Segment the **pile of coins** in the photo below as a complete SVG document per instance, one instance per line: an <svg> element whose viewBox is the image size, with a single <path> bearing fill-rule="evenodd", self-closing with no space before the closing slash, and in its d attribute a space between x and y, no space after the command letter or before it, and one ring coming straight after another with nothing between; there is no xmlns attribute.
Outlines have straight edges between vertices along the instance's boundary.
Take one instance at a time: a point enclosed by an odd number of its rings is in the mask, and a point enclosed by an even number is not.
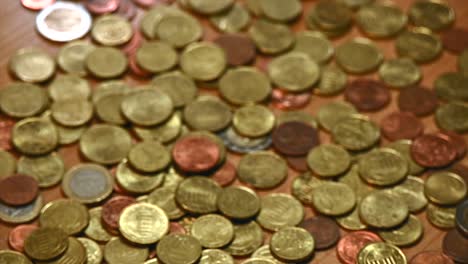
<svg viewBox="0 0 468 264"><path fill-rule="evenodd" d="M56 2L49 0L21 0L25 7L40 11L36 19L38 32L52 41L65 42L55 58L38 48L23 48L11 56L9 68L16 81L5 85L0 92L0 220L15 225L7 236L11 250L0 250L0 263L22 263L113 264L144 263L189 264L234 263L257 264L312 263L315 252L336 246L337 257L345 264L468 263L468 168L462 164L467 148L463 133L468 132L468 76L468 43L459 43L455 36L468 33L460 29L449 29L455 18L454 9L442 2L417 0L406 13L393 3L364 0L318 0L306 12L300 0L182 0L176 1L134 0L140 7L152 7L144 13L128 0L89 0L80 2ZM433 90L419 84L423 76L420 65L437 59L445 47L459 55L459 72L446 73L436 78ZM441 250L420 252L409 261L400 248L418 244L425 230L418 214L424 211L435 228L448 229ZM334 47L330 39L347 34L355 25L370 38L393 38L398 58L385 60L382 52L372 40L361 37L346 41ZM314 96L333 96L342 93L345 101L333 100L321 106L315 116L297 109L305 108ZM385 109L393 99L391 89L398 90L397 103L399 110L389 114L378 124L365 114ZM57 185L65 198L45 202L44 191ZM432 114L441 131L427 132L421 119ZM120 78L129 71L133 76L148 81L136 88ZM290 22L303 18L309 30L293 33ZM201 20L222 33L206 40ZM284 184L288 185L291 193L270 191ZM137 30L130 22L138 13L142 14ZM358 76L378 71L378 79ZM88 34L93 41L76 40ZM306 217L306 210L313 210L315 216ZM293 178L289 168L301 173ZM433 32L446 30L442 38Z"/></svg>

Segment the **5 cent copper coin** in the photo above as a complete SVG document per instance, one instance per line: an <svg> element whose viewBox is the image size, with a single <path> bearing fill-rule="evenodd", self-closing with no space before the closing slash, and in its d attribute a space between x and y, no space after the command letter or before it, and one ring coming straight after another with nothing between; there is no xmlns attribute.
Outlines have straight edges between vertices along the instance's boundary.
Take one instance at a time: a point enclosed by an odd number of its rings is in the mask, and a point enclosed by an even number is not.
<svg viewBox="0 0 468 264"><path fill-rule="evenodd" d="M255 45L251 39L243 35L237 34L223 34L213 41L220 46L225 52L227 59L228 64L232 66L237 66L246 65L250 63L255 59L256 55L256 49Z"/></svg>
<svg viewBox="0 0 468 264"><path fill-rule="evenodd" d="M436 95L433 91L423 87L419 86L413 86L401 90L399 94L398 101L398 105L400 110L404 112L410 112L418 116L425 116L433 113L438 105L438 100Z"/></svg>
<svg viewBox="0 0 468 264"><path fill-rule="evenodd" d="M390 140L393 141L404 139L413 139L419 136L423 133L424 128L422 122L413 114L409 112L393 112L388 115L382 120L381 125L383 135Z"/></svg>
<svg viewBox="0 0 468 264"><path fill-rule="evenodd" d="M434 168L447 166L455 160L457 153L455 148L448 140L437 135L431 134L427 134L419 137L414 140L411 146L411 155L414 160L420 165L425 167Z"/></svg>
<svg viewBox="0 0 468 264"><path fill-rule="evenodd" d="M285 155L294 156L303 156L307 154L309 150L318 145L319 143L318 133L316 129L305 123L294 121L283 123L277 127L274 131L272 136L273 140L273 145L276 150L280 153Z"/></svg>
<svg viewBox="0 0 468 264"><path fill-rule="evenodd" d="M290 110L299 109L305 107L311 100L311 92L297 93L293 93L289 92L279 89L273 89L271 101L274 108L285 110Z"/></svg>
<svg viewBox="0 0 468 264"><path fill-rule="evenodd" d="M236 179L237 171L236 173L236 168L230 161L226 161L212 176L213 180L215 180L219 185L224 187L225 186L229 185Z"/></svg>
<svg viewBox="0 0 468 264"><path fill-rule="evenodd" d="M119 222L120 216L123 210L130 205L136 202L135 198L128 196L115 196L106 202L102 207L102 220L105 225L109 228L115 230L119 228Z"/></svg>
<svg viewBox="0 0 468 264"><path fill-rule="evenodd" d="M14 228L9 232L8 239L9 244L11 248L17 251L22 252L24 251L24 242L27 237L35 230L38 229L38 226L34 224L29 224L31 225L19 225Z"/></svg>
<svg viewBox="0 0 468 264"><path fill-rule="evenodd" d="M457 262L462 263L468 263L468 238L464 237L457 229L453 229L446 233L442 243L443 252Z"/></svg>
<svg viewBox="0 0 468 264"><path fill-rule="evenodd" d="M305 229L310 232L314 239L315 243L315 248L319 250L328 248L336 244L340 238L340 234L339 227L333 219L327 217L321 216L316 216L304 220L299 226Z"/></svg>
<svg viewBox="0 0 468 264"><path fill-rule="evenodd" d="M28 176L20 175L15 175L5 178L0 181L0 201L10 205L16 206L28 204L35 200L39 192L39 188L37 180L32 177Z"/></svg>
<svg viewBox="0 0 468 264"><path fill-rule="evenodd" d="M437 134L439 135L446 139L454 145L457 152L457 159L461 159L465 157L467 149L467 144L463 136L455 132L449 131L444 131Z"/></svg>
<svg viewBox="0 0 468 264"><path fill-rule="evenodd" d="M358 79L348 84L345 90L345 100L349 102L355 106L358 110L363 111L376 111L381 109L387 105L390 101L390 93L388 89L383 82L378 81L369 79Z"/></svg>
<svg viewBox="0 0 468 264"><path fill-rule="evenodd" d="M452 264L454 263L449 257L445 255L441 252L435 251L426 251L419 253L416 255L411 259L410 264Z"/></svg>
<svg viewBox="0 0 468 264"><path fill-rule="evenodd" d="M187 136L177 141L174 146L172 152L173 159L178 166L184 171L189 172L201 172L206 171L214 167L218 162L220 158L220 150L217 144L211 140L207 138L203 137L191 136Z"/></svg>
<svg viewBox="0 0 468 264"><path fill-rule="evenodd" d="M305 172L309 171L308 163L307 162L307 156L286 156L285 158L288 164L292 169L297 171L300 172Z"/></svg>
<svg viewBox="0 0 468 264"><path fill-rule="evenodd" d="M355 264L359 253L362 248L371 243L380 242L382 241L379 236L371 232L365 231L355 231L357 232L352 232L343 237L339 242L336 249L338 257L342 260L343 263L348 264Z"/></svg>

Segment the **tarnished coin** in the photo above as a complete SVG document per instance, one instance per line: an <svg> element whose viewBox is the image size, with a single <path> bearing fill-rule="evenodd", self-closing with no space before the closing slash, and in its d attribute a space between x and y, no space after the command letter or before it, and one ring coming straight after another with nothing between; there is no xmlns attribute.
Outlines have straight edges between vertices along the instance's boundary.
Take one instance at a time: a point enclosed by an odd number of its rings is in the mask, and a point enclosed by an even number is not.
<svg viewBox="0 0 468 264"><path fill-rule="evenodd" d="M455 160L457 153L454 145L453 145L445 138L432 134L426 134L419 137L414 140L411 146L411 155L414 160L420 165L426 167L434 168L447 166Z"/></svg>
<svg viewBox="0 0 468 264"><path fill-rule="evenodd" d="M245 65L251 63L255 59L256 55L256 48L254 43L249 37L239 34L223 34L213 41L220 46L225 52L227 63L232 66L238 66Z"/></svg>
<svg viewBox="0 0 468 264"><path fill-rule="evenodd" d="M424 87L418 86L412 86L401 90L398 97L398 105L400 110L406 112L410 112L418 116L425 116L430 114L434 112L438 106L438 102L437 97L433 90L428 89Z"/></svg>
<svg viewBox="0 0 468 264"><path fill-rule="evenodd" d="M283 154L293 156L302 156L307 154L311 149L315 147L319 144L318 131L313 127L303 122L293 121L289 121L281 124L275 129L272 136L273 140L273 145L276 151Z"/></svg>
<svg viewBox="0 0 468 264"><path fill-rule="evenodd" d="M200 243L197 239L192 236L188 235L179 235L171 234L162 238L162 239L158 244L156 250L158 258L165 263L183 264L191 264L196 262L200 258L202 251L202 247Z"/></svg>
<svg viewBox="0 0 468 264"><path fill-rule="evenodd" d="M303 228L309 232L312 236L315 242L315 248L319 250L328 248L332 246L337 243L340 237L340 232L339 227L333 219L327 217L321 216L316 216L309 218L305 219L299 226L299 227Z"/></svg>
<svg viewBox="0 0 468 264"><path fill-rule="evenodd" d="M16 123L13 129L12 136L12 140L15 147L21 152L28 155L42 155L48 153L52 151L56 148L58 141L58 135L54 125L50 122L46 120L39 118L27 118Z"/></svg>
<svg viewBox="0 0 468 264"><path fill-rule="evenodd" d="M0 182L0 201L9 205L14 206L18 206L30 204L32 202L36 199L39 193L39 188L37 180L35 178L28 176L18 174L3 178Z"/></svg>
<svg viewBox="0 0 468 264"><path fill-rule="evenodd" d="M363 111L376 111L380 110L389 104L391 97L389 89L382 82L369 79L357 79L347 85L345 92L345 100L349 102L355 106L358 110Z"/></svg>
<svg viewBox="0 0 468 264"><path fill-rule="evenodd" d="M198 136L185 136L177 141L174 146L172 150L172 157L174 161L182 170L195 173L199 172L203 172L207 171L215 166L220 161L221 157L220 149L216 143L208 137Z"/></svg>
<svg viewBox="0 0 468 264"><path fill-rule="evenodd" d="M393 112L384 117L381 123L382 134L388 139L393 141L405 139L413 139L418 137L424 132L424 128L423 124L414 114L406 112Z"/></svg>

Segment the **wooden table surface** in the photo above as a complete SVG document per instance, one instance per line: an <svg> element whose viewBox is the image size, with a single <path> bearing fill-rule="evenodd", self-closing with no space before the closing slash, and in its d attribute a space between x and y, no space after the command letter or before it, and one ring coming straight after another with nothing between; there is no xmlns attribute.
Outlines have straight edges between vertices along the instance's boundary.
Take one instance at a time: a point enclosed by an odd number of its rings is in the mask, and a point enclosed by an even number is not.
<svg viewBox="0 0 468 264"><path fill-rule="evenodd" d="M10 57L17 49L32 46L42 48L55 56L62 44L53 43L41 37L35 29L35 20L36 12L24 9L21 5L19 0L2 0L0 11L0 87L12 81L7 65ZM416 254L425 250L441 250L441 242L445 232L432 226L427 220L424 212L417 214L424 226L425 231L422 239L414 246L403 249L409 260ZM456 70L456 55L445 51L441 57L433 63L421 65L424 78L422 83L431 88L435 79L442 73ZM468 0L447 0L456 12L456 20L455 27L468 28ZM65 159L66 167L69 168L80 161L77 149L74 145L60 148L59 152ZM316 252L315 256L311 263L319 263L330 264L339 263L334 248L324 251ZM341 95L333 97L321 98L313 95L312 102L303 110L315 115L320 106L335 100L343 100ZM386 59L397 57L393 45L393 39L388 40L376 40L375 42L384 53ZM396 97L397 91L392 91L392 101L390 105L378 113L367 113L374 121L379 122L384 115L396 109ZM13 226L5 223L0 223L0 250L8 248L7 235ZM59 185L52 188L42 190L42 194L47 202L62 196ZM279 187L267 192L260 192L261 195L271 192L289 192L290 181L298 174L291 170L287 181ZM203 23L205 30L204 39L211 40L219 34L204 19ZM363 34L355 26L350 33L334 41L335 45ZM433 116L423 119L426 132L433 132L438 130L434 123ZM145 83L147 80L137 78L128 73L124 79L131 84ZM414 0L394 0L402 9L407 10ZM305 26L302 18L291 26L297 31L305 30ZM304 1L306 14L316 1ZM323 143L329 141L329 136L321 130L320 138ZM314 215L312 208L306 207L307 216ZM230 158L235 164L238 160L238 156L230 154ZM136 26L141 16L141 10L138 15L133 21ZM360 77L377 78L375 73ZM202 89L201 93L217 93L212 91ZM258 58L257 64L266 58ZM351 81L357 76L350 76ZM382 145L387 143L383 138ZM96 80L91 80L94 85ZM466 159L462 163L467 164ZM343 229L342 234L347 233ZM47 83L42 85L46 87Z"/></svg>

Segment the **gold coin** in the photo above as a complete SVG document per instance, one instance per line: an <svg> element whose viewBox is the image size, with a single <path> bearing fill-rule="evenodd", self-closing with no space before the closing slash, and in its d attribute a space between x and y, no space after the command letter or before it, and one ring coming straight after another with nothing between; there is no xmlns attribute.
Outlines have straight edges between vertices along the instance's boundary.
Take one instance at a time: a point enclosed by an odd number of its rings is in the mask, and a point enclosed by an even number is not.
<svg viewBox="0 0 468 264"><path fill-rule="evenodd" d="M455 18L455 13L453 9L448 4L441 1L432 0L430 1L423 1L419 0L414 3L410 8L409 13L411 20L414 25L428 28L432 30L440 30L448 27L454 22Z"/></svg>
<svg viewBox="0 0 468 264"><path fill-rule="evenodd" d="M24 241L24 249L27 255L36 260L49 260L59 256L65 252L69 246L69 241L67 237L67 234L60 229L55 227L40 227L32 232Z"/></svg>
<svg viewBox="0 0 468 264"><path fill-rule="evenodd" d="M224 249L233 256L246 256L252 253L263 244L264 237L263 236L263 232L261 228L255 221L252 221L247 223L235 224L234 227L234 240Z"/></svg>
<svg viewBox="0 0 468 264"><path fill-rule="evenodd" d="M164 41L172 45L177 48L181 48L200 39L202 37L203 31L201 26L197 19L186 13L180 12L173 12L165 15L160 18L155 27L155 31L160 40Z"/></svg>
<svg viewBox="0 0 468 264"><path fill-rule="evenodd" d="M157 34L156 30L157 26L161 20L163 18L167 15L173 14L177 14L184 13L179 9L173 6L163 5L155 5L151 9L144 13L140 22L140 31L149 39L155 39Z"/></svg>
<svg viewBox="0 0 468 264"><path fill-rule="evenodd" d="M138 263L142 263L149 257L149 252L148 248L144 247L138 247L131 244L125 241L121 238L116 238L111 239L104 247L104 260L109 264L119 264Z"/></svg>
<svg viewBox="0 0 468 264"><path fill-rule="evenodd" d="M156 189L147 196L146 202L153 204L160 207L167 215L171 220L178 219L185 215L185 212L178 206L176 202L175 197L176 186L163 186ZM165 184L167 180L167 176L166 175ZM166 174L169 175L171 174Z"/></svg>
<svg viewBox="0 0 468 264"><path fill-rule="evenodd" d="M243 107L236 110L233 117L233 126L239 134L249 137L260 137L265 135L269 133L274 128L275 124L275 117L273 113L266 107L261 105L248 105Z"/></svg>
<svg viewBox="0 0 468 264"><path fill-rule="evenodd" d="M39 187L44 188L50 187L56 184L61 181L63 176L65 172L65 167L64 162L62 158L59 154L54 152L46 155L35 157L22 156L18 161L17 168L18 173L23 175L27 175L33 177L38 181Z"/></svg>
<svg viewBox="0 0 468 264"><path fill-rule="evenodd" d="M196 130L205 130L209 131L214 132L221 130L227 127L230 123L232 118L232 114L230 109L228 105L222 101L218 99L210 99L204 100L196 100L187 105L183 112L184 121L188 124L187 125Z"/></svg>
<svg viewBox="0 0 468 264"><path fill-rule="evenodd" d="M136 171L129 167L128 163L126 159L123 159L117 167L116 175L116 179L119 185L127 191L133 193L141 194L148 193L158 187L164 182L165 178L165 172L159 172L147 174L143 174Z"/></svg>
<svg viewBox="0 0 468 264"><path fill-rule="evenodd" d="M86 253L86 264L101 264L101 263L103 259L103 254L99 244L90 239L81 237L76 239L85 247Z"/></svg>
<svg viewBox="0 0 468 264"><path fill-rule="evenodd" d="M51 109L51 116L55 121L61 125L66 126L74 127L81 126L85 124L91 120L93 116L93 105L88 101L76 99L70 99L72 100L57 101L52 104Z"/></svg>
<svg viewBox="0 0 468 264"><path fill-rule="evenodd" d="M38 216L43 205L43 199L40 194L34 201L26 205L20 206L10 206L0 202L0 220L7 223L16 224L24 223L29 222L36 218Z"/></svg>
<svg viewBox="0 0 468 264"><path fill-rule="evenodd" d="M199 13L207 15L208 14L215 14L220 12L229 8L233 5L234 1L232 0L187 0L188 5L194 10Z"/></svg>
<svg viewBox="0 0 468 264"><path fill-rule="evenodd" d="M343 228L347 230L357 231L359 230L363 230L367 229L367 225L362 222L359 215L359 209L358 209L360 202L357 202L356 207L349 213L345 215L337 217L335 219L338 225Z"/></svg>
<svg viewBox="0 0 468 264"><path fill-rule="evenodd" d="M91 31L91 35L93 39L98 43L105 46L115 46L122 45L126 43L132 38L133 34L132 26L128 20L118 15L108 14L99 17L95 20Z"/></svg>
<svg viewBox="0 0 468 264"><path fill-rule="evenodd" d="M143 43L136 52L136 60L139 66L148 71L153 73L157 73L161 72L166 71L174 67L177 63L178 57L177 53L174 48L165 42L155 41Z"/></svg>
<svg viewBox="0 0 468 264"><path fill-rule="evenodd" d="M298 0L292 0L288 1L280 0L259 0L259 6L263 15L270 19L282 22L287 22L292 20L296 18L301 14L302 10L302 3Z"/></svg>
<svg viewBox="0 0 468 264"><path fill-rule="evenodd" d="M314 204L313 203L313 197L314 189L326 181L321 180L316 177L310 172L305 172L294 179L291 185L291 193L298 199L303 203L310 205Z"/></svg>
<svg viewBox="0 0 468 264"><path fill-rule="evenodd" d="M308 258L313 254L315 246L315 241L311 234L306 230L302 228L294 227L287 227L282 229L277 232L271 237L270 246L272 253L280 259L290 262L293 261L302 261Z"/></svg>
<svg viewBox="0 0 468 264"><path fill-rule="evenodd" d="M88 81L80 77L70 74L68 75L59 75L55 77L49 86L48 89L49 96L55 101L72 100L88 100L91 93L91 89Z"/></svg>
<svg viewBox="0 0 468 264"><path fill-rule="evenodd" d="M430 223L439 228L448 229L454 228L456 225L455 221L456 213L456 207L442 207L429 203L426 214L428 219Z"/></svg>
<svg viewBox="0 0 468 264"><path fill-rule="evenodd" d="M382 148L370 152L361 157L358 162L359 168L359 173L365 181L371 184L379 186L386 186L396 184L406 178L408 171L408 164L405 158L400 153L395 150L387 148Z"/></svg>
<svg viewBox="0 0 468 264"><path fill-rule="evenodd" d="M352 10L347 6L339 1L331 0L320 0L315 6L308 15L306 19L309 28L312 21L322 30L326 31L330 31L347 30L350 26L352 22Z"/></svg>
<svg viewBox="0 0 468 264"><path fill-rule="evenodd" d="M247 27L251 20L251 18L247 10L240 4L236 3L229 9L219 14L211 16L210 19L211 24L215 26L219 30L223 32L229 33L233 33L242 31L246 27Z"/></svg>
<svg viewBox="0 0 468 264"><path fill-rule="evenodd" d="M50 122L46 120L39 118L27 118L20 121L15 124L13 128L12 135L12 141L15 147L21 152L28 155L42 155L48 153L52 151L56 148L58 141L58 135L54 125Z"/></svg>
<svg viewBox="0 0 468 264"><path fill-rule="evenodd" d="M266 100L270 94L272 89L269 79L264 73L253 67L237 67L237 68L228 70L221 78L219 82L219 90L222 97L232 104L241 105L252 103L259 103Z"/></svg>
<svg viewBox="0 0 468 264"><path fill-rule="evenodd" d="M454 73L445 73L437 77L434 83L434 90L439 98L448 101L461 101L468 100L468 94L465 90L465 88L468 84L468 77L460 73L452 72Z"/></svg>
<svg viewBox="0 0 468 264"><path fill-rule="evenodd" d="M202 247L199 241L195 238L189 235L175 234L171 234L164 237L158 244L156 249L157 255L160 260L165 263L178 264L191 264L197 262L201 255L202 251Z"/></svg>
<svg viewBox="0 0 468 264"><path fill-rule="evenodd" d="M273 231L277 231L285 227L296 226L303 220L304 216L304 209L301 203L296 199L292 196L288 194L278 193L272 193L274 194L269 194L261 198L261 209L259 214L256 219L261 226L266 229Z"/></svg>
<svg viewBox="0 0 468 264"><path fill-rule="evenodd" d="M412 176L408 176L406 180L402 183L392 188L391 192L395 194L405 201L408 206L410 212L416 212L420 211L425 208L428 202L424 194L424 182L422 179Z"/></svg>
<svg viewBox="0 0 468 264"><path fill-rule="evenodd" d="M219 77L224 71L227 65L226 56L223 49L214 43L206 42L197 42L199 43L194 43L186 47L182 53L180 59L180 68L189 76L200 81L211 81Z"/></svg>
<svg viewBox="0 0 468 264"><path fill-rule="evenodd" d="M33 84L18 82L14 82L7 85L1 90L0 95L0 110L9 116L17 118L23 118L33 116L38 114L45 110L48 104L48 100L46 92L38 86Z"/></svg>
<svg viewBox="0 0 468 264"><path fill-rule="evenodd" d="M389 86L398 88L410 86L415 84L419 82L422 78L422 74L420 68L411 59L407 58L398 58L390 60L384 62L379 69L379 75L383 82Z"/></svg>
<svg viewBox="0 0 468 264"><path fill-rule="evenodd" d="M339 123L339 121L358 112L354 106L346 102L337 101L335 102L331 102L320 107L317 114L318 121L321 127L327 131L331 131L335 125Z"/></svg>
<svg viewBox="0 0 468 264"><path fill-rule="evenodd" d="M373 71L381 64L383 60L383 56L381 52L375 44L371 40L364 38L356 38L341 45L336 48L336 58L337 62L344 70L354 74L361 74Z"/></svg>
<svg viewBox="0 0 468 264"><path fill-rule="evenodd" d="M292 32L289 27L283 24L274 22L264 19L257 19L250 28L248 32L250 36L256 45L258 49L263 53L268 54L277 54L282 52L286 50L292 46L294 42L294 36Z"/></svg>
<svg viewBox="0 0 468 264"><path fill-rule="evenodd" d="M115 48L107 47L98 47L89 53L86 60L86 66L89 71L95 76L99 78L106 79L113 78L117 77L121 75L127 70L127 66L128 62L126 57L123 52Z"/></svg>
<svg viewBox="0 0 468 264"><path fill-rule="evenodd" d="M51 120L53 123L57 131L58 135L58 143L61 145L65 145L69 144L74 143L80 139L82 134L83 134L88 127L86 125L77 127L68 127L60 125L55 122ZM50 116L46 118L50 119Z"/></svg>
<svg viewBox="0 0 468 264"><path fill-rule="evenodd" d="M309 153L307 157L307 163L310 169L315 173L320 176L325 177L333 177L343 173L348 169L351 163L351 158L347 151L342 147L337 145L331 144L323 144L312 149Z"/></svg>
<svg viewBox="0 0 468 264"><path fill-rule="evenodd" d="M260 16L262 15L262 11L260 7L260 1L258 0L246 0L245 3L246 7L250 13L251 13L256 16Z"/></svg>
<svg viewBox="0 0 468 264"><path fill-rule="evenodd" d="M432 33L431 31L426 28L414 28L414 29L401 33L395 41L395 45L397 53L402 57L407 57L413 60L418 63L426 63L431 61L437 58L441 54L443 47L440 38Z"/></svg>
<svg viewBox="0 0 468 264"><path fill-rule="evenodd" d="M138 170L144 172L149 173L153 172L160 171L165 168L169 165L171 161L171 157L169 152L166 147L161 144L157 142L149 141L144 141L133 146L128 155L128 160L131 165Z"/></svg>
<svg viewBox="0 0 468 264"><path fill-rule="evenodd" d="M219 210L224 214L230 218L239 219L245 219L250 218L254 216L259 212L261 204L259 198L255 192L249 188L245 187L232 186L225 188L221 191L217 200L217 205Z"/></svg>
<svg viewBox="0 0 468 264"><path fill-rule="evenodd" d="M368 225L379 228L389 228L397 226L405 221L408 216L408 207L404 201L398 196L388 191L383 190L379 190L371 193L364 198L360 203L359 212L361 219Z"/></svg>
<svg viewBox="0 0 468 264"><path fill-rule="evenodd" d="M133 126L133 130L138 137L143 140L149 141L151 140L163 143L163 144L168 143L172 141L178 137L181 133L182 127L181 115L179 112L175 112L167 121L159 125L150 127L145 127Z"/></svg>
<svg viewBox="0 0 468 264"><path fill-rule="evenodd" d="M317 87L312 91L316 94L321 95L334 95L342 91L346 86L348 78L345 72L338 67L334 66L328 66L323 68L321 74L321 78Z"/></svg>
<svg viewBox="0 0 468 264"><path fill-rule="evenodd" d="M458 59L458 63L457 63L459 71L464 74L467 75L468 75L468 49L466 49L459 55Z"/></svg>
<svg viewBox="0 0 468 264"><path fill-rule="evenodd" d="M312 195L312 199L314 208L322 214L336 216L345 214L351 211L355 207L356 203L356 197L353 190L347 185L343 183L335 182L324 182L316 187Z"/></svg>
<svg viewBox="0 0 468 264"><path fill-rule="evenodd" d="M302 92L312 87L320 78L320 69L317 63L311 59L305 53L299 52L290 52L290 53L274 58L268 66L268 74L273 82L282 89L293 92Z"/></svg>
<svg viewBox="0 0 468 264"><path fill-rule="evenodd" d="M82 243L76 238L72 237L68 237L68 247L66 251L59 257L58 258L51 261L48 261L45 263L50 264L61 264L65 263L82 264L89 264L89 262L87 262L87 254L86 249Z"/></svg>
<svg viewBox="0 0 468 264"><path fill-rule="evenodd" d="M95 241L100 242L105 242L109 241L112 237L112 236L104 227L102 223L102 207L94 207L88 211L90 219L89 218L89 223L84 232L85 235Z"/></svg>
<svg viewBox="0 0 468 264"><path fill-rule="evenodd" d="M19 79L25 82L29 82L33 83L38 82L43 82L51 78L54 74L56 70L56 65L54 59L50 55L43 51L39 49L33 48L24 48L17 51L11 58L9 62L9 68L14 75Z"/></svg>
<svg viewBox="0 0 468 264"><path fill-rule="evenodd" d="M437 110L435 114L435 119L436 123L441 129L461 133L468 131L468 121L466 117L468 113L468 106L461 102L449 102L449 103L441 105Z"/></svg>
<svg viewBox="0 0 468 264"><path fill-rule="evenodd" d="M155 77L152 81L152 83L156 89L159 89L166 93L172 100L175 108L182 107L193 101L198 93L198 89L193 79L189 77L183 73L179 71L172 71L174 72L164 73Z"/></svg>
<svg viewBox="0 0 468 264"><path fill-rule="evenodd" d="M286 179L288 172L288 167L285 161L280 157L270 152L262 151L250 153L242 157L238 166L238 176L241 181L260 189L267 189L275 187L282 183Z"/></svg>
<svg viewBox="0 0 468 264"><path fill-rule="evenodd" d="M264 245L256 250L252 255L251 257L257 259L265 259L269 260L273 262L272 264L285 264L272 255L272 253L270 249L270 245L268 244L266 245Z"/></svg>
<svg viewBox="0 0 468 264"><path fill-rule="evenodd" d="M111 93L103 96L96 102L95 101L94 107L97 115L99 119L105 122L110 124L121 125L126 125L127 121L121 111L121 105L125 97L125 93Z"/></svg>
<svg viewBox="0 0 468 264"><path fill-rule="evenodd" d="M440 205L455 205L466 197L467 192L467 188L466 183L463 178L458 175L454 173L448 172L438 172L430 175L427 179L424 186L424 191L426 196L430 201Z"/></svg>
<svg viewBox="0 0 468 264"><path fill-rule="evenodd" d="M57 57L57 62L60 68L65 72L79 76L85 76L87 73L85 64L86 58L89 54L89 53L95 49L94 45L86 41L73 41L64 45L59 51Z"/></svg>
<svg viewBox="0 0 468 264"><path fill-rule="evenodd" d="M410 150L412 142L411 140L399 140L391 143L385 146L386 148L390 148L395 150L397 151L407 160L408 164L408 173L411 175L418 175L422 173L425 169L425 168L416 163L413 159L411 155Z"/></svg>
<svg viewBox="0 0 468 264"><path fill-rule="evenodd" d="M79 233L85 229L89 222L89 216L87 208L83 205L77 201L69 199L58 199L48 203L42 208L41 213L39 220L41 227L53 227L62 229L65 233L69 235L73 235Z"/></svg>
<svg viewBox="0 0 468 264"><path fill-rule="evenodd" d="M217 211L217 204L216 204L221 188L214 180L200 176L193 177L187 178L180 183L176 191L176 200L181 207L186 210L193 213L204 214L211 213Z"/></svg>
<svg viewBox="0 0 468 264"><path fill-rule="evenodd" d="M317 64L324 64L330 60L334 53L334 49L332 44L324 34L317 31L302 31L304 32L297 33L293 51L302 52L308 55L310 59L314 60Z"/></svg>
<svg viewBox="0 0 468 264"><path fill-rule="evenodd" d="M216 249L206 249L202 251L202 253L201 257L199 261L199 264L216 264L220 263L227 264L234 264L234 260L230 254L222 250Z"/></svg>
<svg viewBox="0 0 468 264"><path fill-rule="evenodd" d="M408 246L413 244L417 242L422 236L424 231L423 226L419 219L415 215L410 215L408 219L399 227L388 230L382 230L377 233L385 242L392 244L396 246Z"/></svg>
<svg viewBox="0 0 468 264"><path fill-rule="evenodd" d="M308 113L301 111L290 111L286 112L280 112L278 116L277 117L277 126L281 125L283 123L294 121L301 122L309 125L313 127L314 128L318 128L318 123L315 117L314 117Z"/></svg>
<svg viewBox="0 0 468 264"><path fill-rule="evenodd" d="M407 15L397 6L391 2L385 2L380 3L374 3L366 5L359 9L356 15L356 20L359 27L367 34L371 37L382 38L390 37L395 35L399 33L406 25L408 21Z"/></svg>
<svg viewBox="0 0 468 264"><path fill-rule="evenodd" d="M354 191L356 198L357 201L359 201L370 193L376 189L373 186L369 185L365 182L363 180L359 173L359 167L357 164L353 164L346 174L339 178L338 181L347 185Z"/></svg>
<svg viewBox="0 0 468 264"><path fill-rule="evenodd" d="M131 89L129 85L123 81L121 80L112 80L110 81L104 81L99 83L93 91L92 98L92 102L95 103L97 102L104 97L109 95L116 94L125 94L132 90Z"/></svg>
<svg viewBox="0 0 468 264"><path fill-rule="evenodd" d="M11 176L16 172L17 168L17 163L15 157L9 152L4 150L0 150L0 180ZM24 173L18 172L22 175ZM26 174L24 174L28 176L30 175ZM19 165L18 163L18 167L19 169Z"/></svg>
<svg viewBox="0 0 468 264"><path fill-rule="evenodd" d="M407 264L406 256L404 254L399 248L387 243L379 242L377 243L371 243L362 248L359 253L357 259L357 264L377 263L381 261L389 263L402 264Z"/></svg>
<svg viewBox="0 0 468 264"><path fill-rule="evenodd" d="M347 149L352 151L363 150L370 148L378 142L380 138L380 130L377 124L370 120L365 116L357 114L352 115L348 115L340 119L338 123L332 127L332 134L333 140ZM320 119L320 112L319 114L319 121Z"/></svg>
<svg viewBox="0 0 468 264"><path fill-rule="evenodd" d="M147 203L138 203L127 206L122 212L119 221L119 230L124 237L130 241L139 244L152 244L157 242L166 235L169 230L169 220L165 213L162 209L155 205Z"/></svg>
<svg viewBox="0 0 468 264"><path fill-rule="evenodd" d="M0 261L1 263L12 264L32 264L32 262L24 255L22 253L10 250L0 250Z"/></svg>
<svg viewBox="0 0 468 264"><path fill-rule="evenodd" d="M113 164L119 162L126 157L131 147L131 138L127 131L117 126L102 124L98 124L90 127L82 136L79 143L80 150L86 158L94 162L102 164Z"/></svg>
<svg viewBox="0 0 468 264"><path fill-rule="evenodd" d="M233 240L234 236L234 229L232 223L226 218L216 214L208 214L197 218L192 224L190 230L190 235L197 239L204 248L220 248L228 244Z"/></svg>

